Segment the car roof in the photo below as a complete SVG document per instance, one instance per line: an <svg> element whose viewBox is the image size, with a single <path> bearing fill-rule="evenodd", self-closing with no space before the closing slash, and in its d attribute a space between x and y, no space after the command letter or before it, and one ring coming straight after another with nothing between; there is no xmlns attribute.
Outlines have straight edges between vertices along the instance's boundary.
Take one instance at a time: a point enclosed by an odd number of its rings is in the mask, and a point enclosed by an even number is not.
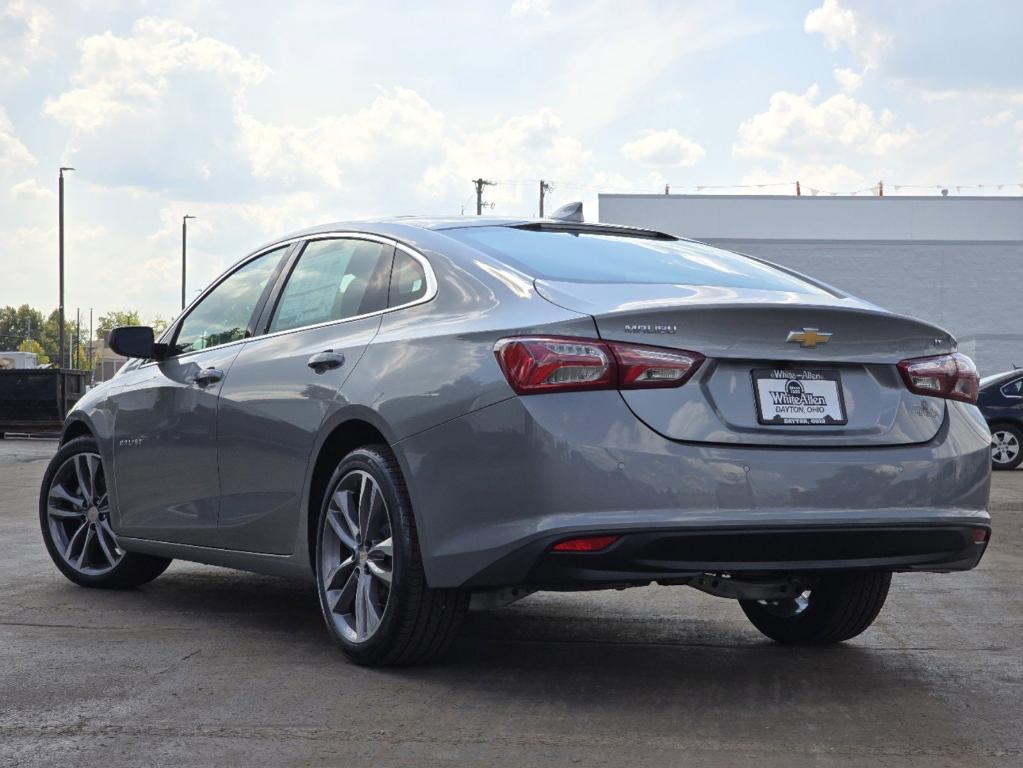
<svg viewBox="0 0 1023 768"><path fill-rule="evenodd" d="M990 375L982 378L979 383L980 388L983 389L992 386L999 385L1008 380L1023 375L1023 369L1017 368L1010 370Z"/></svg>
<svg viewBox="0 0 1023 768"><path fill-rule="evenodd" d="M417 230L438 231L492 226L523 227L569 231L583 231L592 233L625 234L662 239L677 239L673 236L653 230L604 223L568 222L554 219L516 218L489 216L435 217L410 215L381 218L373 218L334 222L306 228L278 238L264 248L279 242L329 232L348 231L392 237L403 228L408 228L410 236Z"/></svg>

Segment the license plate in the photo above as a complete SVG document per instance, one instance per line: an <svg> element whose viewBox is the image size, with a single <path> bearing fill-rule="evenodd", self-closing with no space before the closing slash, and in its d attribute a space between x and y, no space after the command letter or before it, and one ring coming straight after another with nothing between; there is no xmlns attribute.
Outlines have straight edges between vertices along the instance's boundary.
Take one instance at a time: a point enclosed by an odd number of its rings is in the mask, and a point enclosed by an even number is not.
<svg viewBox="0 0 1023 768"><path fill-rule="evenodd" d="M756 369L751 372L759 423L778 425L843 425L847 422L840 376L837 371L812 369Z"/></svg>

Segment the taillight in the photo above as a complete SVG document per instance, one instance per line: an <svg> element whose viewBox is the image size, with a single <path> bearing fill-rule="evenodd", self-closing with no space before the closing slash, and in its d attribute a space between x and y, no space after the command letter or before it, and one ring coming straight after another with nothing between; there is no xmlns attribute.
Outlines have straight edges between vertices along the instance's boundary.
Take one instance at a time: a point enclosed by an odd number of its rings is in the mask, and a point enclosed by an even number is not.
<svg viewBox="0 0 1023 768"><path fill-rule="evenodd" d="M619 388L624 389L671 387L681 386L693 376L705 358L701 355L693 352L627 344L611 343L610 346L619 365Z"/></svg>
<svg viewBox="0 0 1023 768"><path fill-rule="evenodd" d="M704 360L703 356L693 352L638 345L571 338L545 337L518 337L500 340L495 346L495 354L501 368L514 391L520 395L559 391L677 387L689 380Z"/></svg>
<svg viewBox="0 0 1023 768"><path fill-rule="evenodd" d="M898 368L908 389L914 393L972 403L976 403L978 394L979 380L977 369L970 358L960 352L946 355L909 359L899 363Z"/></svg>
<svg viewBox="0 0 1023 768"><path fill-rule="evenodd" d="M500 340L495 347L495 354L505 375L515 392L521 395L555 391L569 391L614 388L616 369L614 359L604 344L587 340L559 338L521 337Z"/></svg>

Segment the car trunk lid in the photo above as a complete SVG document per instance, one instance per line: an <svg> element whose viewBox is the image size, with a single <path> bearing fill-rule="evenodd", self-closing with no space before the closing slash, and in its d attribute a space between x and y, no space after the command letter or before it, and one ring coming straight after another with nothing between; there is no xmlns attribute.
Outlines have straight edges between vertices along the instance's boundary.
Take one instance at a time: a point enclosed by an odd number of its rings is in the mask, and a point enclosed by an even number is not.
<svg viewBox="0 0 1023 768"><path fill-rule="evenodd" d="M771 445L859 446L908 444L929 441L941 427L945 412L944 401L908 392L895 366L903 359L953 352L955 340L944 330L915 319L892 314L859 299L821 290L811 293L704 286L622 283L590 283L536 280L536 290L554 304L591 315L603 339L697 351L708 358L693 380L678 389L626 390L621 395L640 420L670 439L696 442ZM801 413L788 414L786 387L803 399L822 397L827 401L815 423L796 423Z"/></svg>

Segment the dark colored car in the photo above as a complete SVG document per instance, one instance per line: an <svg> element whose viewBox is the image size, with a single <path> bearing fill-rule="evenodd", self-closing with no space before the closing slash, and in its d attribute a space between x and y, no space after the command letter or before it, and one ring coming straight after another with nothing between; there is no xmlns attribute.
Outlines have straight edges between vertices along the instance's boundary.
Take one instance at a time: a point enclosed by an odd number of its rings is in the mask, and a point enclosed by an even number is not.
<svg viewBox="0 0 1023 768"><path fill-rule="evenodd" d="M1003 470L1016 469L1023 461L1023 369L1017 369L987 377L982 380L977 403L989 425L992 435L992 465L994 469Z"/></svg>

